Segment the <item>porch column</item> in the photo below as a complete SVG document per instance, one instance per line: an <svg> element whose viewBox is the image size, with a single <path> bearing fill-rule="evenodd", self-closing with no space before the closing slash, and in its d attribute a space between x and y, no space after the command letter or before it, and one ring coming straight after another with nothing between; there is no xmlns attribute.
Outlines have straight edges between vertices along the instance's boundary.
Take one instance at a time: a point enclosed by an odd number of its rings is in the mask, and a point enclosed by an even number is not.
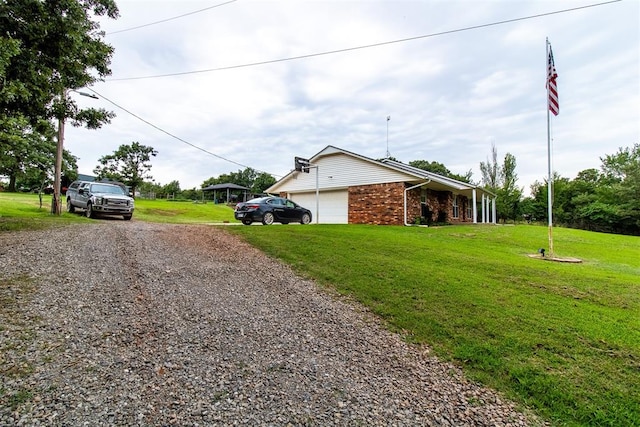
<svg viewBox="0 0 640 427"><path fill-rule="evenodd" d="M490 223L491 222L490 211L491 213L490 207L491 209L491 200L489 196L486 196L485 208L486 210L485 219L486 217L486 223Z"/></svg>
<svg viewBox="0 0 640 427"><path fill-rule="evenodd" d="M477 222L477 200L476 191L475 187L472 191L472 207L473 223L476 224Z"/></svg>
<svg viewBox="0 0 640 427"><path fill-rule="evenodd" d="M492 208L493 224L497 224L497 197L494 197L493 199Z"/></svg>
<svg viewBox="0 0 640 427"><path fill-rule="evenodd" d="M486 213L485 206L485 196L486 195L482 194L481 205L481 221L484 225L485 221L485 211Z"/></svg>

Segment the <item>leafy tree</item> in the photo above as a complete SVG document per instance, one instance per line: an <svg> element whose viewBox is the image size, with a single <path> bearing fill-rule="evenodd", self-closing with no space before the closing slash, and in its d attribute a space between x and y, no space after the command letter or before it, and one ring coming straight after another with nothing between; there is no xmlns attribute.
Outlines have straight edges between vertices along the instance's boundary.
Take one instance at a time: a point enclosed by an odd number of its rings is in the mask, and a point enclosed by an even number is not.
<svg viewBox="0 0 640 427"><path fill-rule="evenodd" d="M160 198L164 197L163 192L163 186L160 184L152 180L148 181L144 181L138 188L139 193L140 193L146 197Z"/></svg>
<svg viewBox="0 0 640 427"><path fill-rule="evenodd" d="M531 215L539 221L548 221L548 180L546 179L541 182L535 181L530 187L532 197L523 204L529 208L526 211L521 209L522 213ZM552 197L553 203L553 209L554 223L560 221L562 216L558 214L562 211L562 200L566 200L565 190L568 186L569 180L560 176L557 172L554 172L553 179L554 184Z"/></svg>
<svg viewBox="0 0 640 427"><path fill-rule="evenodd" d="M640 144L636 143L633 147L621 148L614 155L608 155L601 159L604 179L610 186L609 191L610 200L617 204L620 210L619 213L620 221L619 226L625 232L635 234L640 234Z"/></svg>
<svg viewBox="0 0 640 427"><path fill-rule="evenodd" d="M522 212L520 208L520 204L522 197L522 189L517 186L517 175L515 171L517 164L515 156L510 153L505 154L502 166L498 162L498 153L495 144L492 144L491 153L491 159L480 163L480 168L482 175L482 182L486 188L497 194L496 204L497 216L504 221L508 219L515 221ZM527 208L531 209L534 203L527 203ZM531 215L528 211L526 214Z"/></svg>
<svg viewBox="0 0 640 427"><path fill-rule="evenodd" d="M203 198L203 191L199 190L194 187L195 188L184 190L182 191L181 196L182 198L192 200L199 200Z"/></svg>
<svg viewBox="0 0 640 427"><path fill-rule="evenodd" d="M464 182L471 183L472 171L470 170L463 175L456 174L451 172L444 164L438 162L432 161L431 162L424 160L415 160L409 162L409 165L423 170Z"/></svg>
<svg viewBox="0 0 640 427"><path fill-rule="evenodd" d="M169 195L179 196L181 191L179 181L175 180L167 184L162 187L164 194Z"/></svg>
<svg viewBox="0 0 640 427"><path fill-rule="evenodd" d="M599 158L602 162L602 171L605 177L613 181L620 182L630 179L633 180L638 178L638 170L640 170L640 144L636 143L632 148L620 148L616 154L611 155L607 155L603 158Z"/></svg>
<svg viewBox="0 0 640 427"><path fill-rule="evenodd" d="M504 159L503 166L499 168L500 176L500 182L501 186L497 191L497 215L504 221L508 219L515 221L519 213L519 204L522 197L522 189L517 187L517 174L515 173L516 163L516 157L507 152Z"/></svg>
<svg viewBox="0 0 640 427"><path fill-rule="evenodd" d="M251 168L245 168L244 170L240 170L227 174L223 174L217 177L210 177L202 183L202 187L218 184L232 183L238 185L249 188L251 192L257 194L261 193L276 182L275 178L269 174L263 172L261 173Z"/></svg>
<svg viewBox="0 0 640 427"><path fill-rule="evenodd" d="M257 194L263 193L266 189L270 187L276 183L276 179L271 175L267 173L262 173L257 175L252 184L250 188L252 193Z"/></svg>
<svg viewBox="0 0 640 427"><path fill-rule="evenodd" d="M575 179L563 178L554 173L553 200L553 209L554 223L594 231L640 235L640 146L636 144L630 148L621 148L617 153L603 157L601 169L587 169L578 173ZM547 219L547 184L537 182L531 187L533 197L524 200L523 205L527 206L527 212L539 219Z"/></svg>
<svg viewBox="0 0 640 427"><path fill-rule="evenodd" d="M482 182L488 189L493 191L497 190L499 186L500 172L500 167L498 163L498 154L497 149L494 144L492 144L491 159L487 159L487 162L480 162L480 168L482 176Z"/></svg>
<svg viewBox="0 0 640 427"><path fill-rule="evenodd" d="M155 157L158 152L152 147L142 145L135 141L130 145L122 145L111 155L104 156L99 159L100 164L92 171L96 174L98 179L106 178L122 182L131 188L134 195L136 190L143 183L145 179L151 179L150 170L152 166L150 162L152 156Z"/></svg>
<svg viewBox="0 0 640 427"><path fill-rule="evenodd" d="M55 131L51 123L45 120L38 122L36 127L32 126L25 117L17 116L18 117L0 118L0 139L3 148L0 152L0 174L9 176L8 191L16 191L17 187L35 188L50 183L54 171L55 163L56 142L54 139ZM74 175L77 168L76 163L77 159L64 149L63 154L63 171L68 175Z"/></svg>
<svg viewBox="0 0 640 427"><path fill-rule="evenodd" d="M71 118L74 124L96 128L107 122L114 115L102 109L79 109L74 101L65 96L68 91L88 86L110 74L109 64L113 53L113 48L101 40L105 33L99 30L99 24L91 18L105 15L114 19L118 17L118 10L114 0L2 0L0 4L0 53L0 117L25 116L33 126L43 119L59 118Z"/></svg>

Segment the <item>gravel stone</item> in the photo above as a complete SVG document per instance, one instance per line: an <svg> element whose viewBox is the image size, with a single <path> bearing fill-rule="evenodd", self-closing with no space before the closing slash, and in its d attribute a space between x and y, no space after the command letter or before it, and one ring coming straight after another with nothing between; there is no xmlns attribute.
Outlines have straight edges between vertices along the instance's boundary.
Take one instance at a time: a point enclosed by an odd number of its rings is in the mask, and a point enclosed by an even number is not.
<svg viewBox="0 0 640 427"><path fill-rule="evenodd" d="M226 232L223 227L154 224L135 221L102 220L85 224L35 231L0 233L0 280L2 296L18 302L16 311L0 313L0 425L49 426L214 426L221 425L318 426L525 426L542 424L530 414L524 414L495 392L466 380L458 368L431 355L428 347L410 345L386 329L364 308L295 275L291 269ZM20 290L19 282L31 283L33 290Z"/></svg>

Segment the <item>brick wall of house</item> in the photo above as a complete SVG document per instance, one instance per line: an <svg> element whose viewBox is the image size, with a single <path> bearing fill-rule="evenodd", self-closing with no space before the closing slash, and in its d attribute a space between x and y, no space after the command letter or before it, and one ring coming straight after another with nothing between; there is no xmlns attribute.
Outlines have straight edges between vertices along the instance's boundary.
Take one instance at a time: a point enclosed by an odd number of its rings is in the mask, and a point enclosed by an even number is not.
<svg viewBox="0 0 640 427"><path fill-rule="evenodd" d="M407 223L414 224L417 218L420 218L422 215L421 200L421 188L418 188L407 191Z"/></svg>
<svg viewBox="0 0 640 427"><path fill-rule="evenodd" d="M366 185L350 187L348 196L349 204L348 223L353 224L399 225L402 225L404 220L404 189L405 187L403 183L387 183L383 184Z"/></svg>
<svg viewBox="0 0 640 427"><path fill-rule="evenodd" d="M453 224L473 221L473 219L467 215L467 206L471 203L466 196L458 195L458 218L453 217L454 210L453 207L453 194L449 192L436 191L427 189L425 206L421 208L421 212L420 216L424 217L427 221L434 222L445 221Z"/></svg>
<svg viewBox="0 0 640 427"><path fill-rule="evenodd" d="M404 190L407 186L403 183L390 183L349 187L348 199L348 224L404 225ZM453 196L451 192L443 192L426 189L426 202L424 206L421 202L423 189L417 188L407 192L407 222L411 224L415 223L416 219L428 215L431 222L437 222L441 219L454 224L473 221L473 219L467 216L467 207L471 201L463 196L458 195L459 213L459 218L453 219ZM280 193L280 197L286 197L286 193Z"/></svg>

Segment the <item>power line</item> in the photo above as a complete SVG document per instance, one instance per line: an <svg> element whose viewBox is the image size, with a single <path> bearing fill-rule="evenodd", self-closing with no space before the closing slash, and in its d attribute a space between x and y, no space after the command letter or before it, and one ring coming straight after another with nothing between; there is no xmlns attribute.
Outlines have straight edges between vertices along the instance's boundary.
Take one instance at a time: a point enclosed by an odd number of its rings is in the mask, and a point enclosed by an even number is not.
<svg viewBox="0 0 640 427"><path fill-rule="evenodd" d="M110 32L105 35L111 35L115 34L134 30L174 20L191 15L203 12L211 9L226 5L238 1L236 0L230 0L230 1L194 11L190 12L184 14L145 24L125 29Z"/></svg>
<svg viewBox="0 0 640 427"><path fill-rule="evenodd" d="M537 18L605 5L623 1L621 0L613 0L605 2L566 9L523 17L511 19L457 29L406 38L383 42L359 46L328 51L297 56L242 64L208 69L155 75L107 79L107 81L121 81L146 79L168 77L222 71L256 66L303 59L372 48L401 43L445 35L478 29Z"/></svg>
<svg viewBox="0 0 640 427"><path fill-rule="evenodd" d="M91 88L86 88L89 90L102 99L103 99L132 116L157 130L179 141L205 153L227 162L246 168L251 168L251 167L216 154L198 146L175 135L165 130L143 118L122 106L113 101ZM275 177L280 177L281 175L272 174L265 171L253 169L260 173L266 173Z"/></svg>

